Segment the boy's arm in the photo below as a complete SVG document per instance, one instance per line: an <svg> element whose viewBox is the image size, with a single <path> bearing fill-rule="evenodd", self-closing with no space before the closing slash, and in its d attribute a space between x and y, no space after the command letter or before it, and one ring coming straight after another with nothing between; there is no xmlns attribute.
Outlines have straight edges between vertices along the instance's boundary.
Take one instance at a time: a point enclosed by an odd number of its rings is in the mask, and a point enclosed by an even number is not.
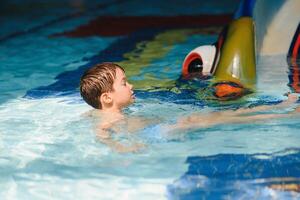
<svg viewBox="0 0 300 200"><path fill-rule="evenodd" d="M228 111L236 115L241 114L254 113L252 112L266 111L274 109L281 109L286 108L298 101L298 95L292 93L288 95L288 99L278 104L274 105L268 105L258 106L251 108L241 108L235 111Z"/></svg>
<svg viewBox="0 0 300 200"><path fill-rule="evenodd" d="M247 123L260 122L264 120L274 119L279 118L285 118L297 115L300 113L300 106L293 111L285 114L277 114L279 113L271 114L266 114L244 115L240 115L242 116L237 115L233 116L234 115L229 116L223 115L213 118L212 119L210 115L208 119L205 119L205 116L201 115L195 115L187 117L184 117L178 120L175 124L171 125L167 125L166 127L169 133L172 133L180 131L180 132L185 131L190 129L205 128L223 124L243 124Z"/></svg>
<svg viewBox="0 0 300 200"><path fill-rule="evenodd" d="M185 130L193 128L205 128L217 125L231 123L246 123L266 119L282 118L289 117L296 114L300 113L300 107L298 107L293 111L286 114L256 114L254 112L264 111L272 109L276 109L288 107L297 101L298 97L294 94L290 94L287 100L279 104L271 106L259 106L254 108L240 109L236 111L224 111L208 113L197 113L178 119L177 123L168 126L170 131L175 130ZM254 114L250 116L242 115L247 113L254 113Z"/></svg>

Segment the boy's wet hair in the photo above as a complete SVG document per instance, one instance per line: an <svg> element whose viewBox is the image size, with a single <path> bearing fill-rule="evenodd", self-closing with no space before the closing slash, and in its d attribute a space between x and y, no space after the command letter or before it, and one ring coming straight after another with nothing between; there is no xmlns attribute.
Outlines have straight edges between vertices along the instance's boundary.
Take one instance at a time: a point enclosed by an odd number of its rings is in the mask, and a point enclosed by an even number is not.
<svg viewBox="0 0 300 200"><path fill-rule="evenodd" d="M80 80L80 93L82 97L85 101L88 104L97 109L102 109L102 104L101 106L100 98L101 94L105 93L106 92L113 92L113 86L114 80L116 77L116 69L118 68L124 71L124 69L120 66L114 63L108 62L104 62L106 63L97 64L91 68L86 71L85 72L82 76Z"/></svg>

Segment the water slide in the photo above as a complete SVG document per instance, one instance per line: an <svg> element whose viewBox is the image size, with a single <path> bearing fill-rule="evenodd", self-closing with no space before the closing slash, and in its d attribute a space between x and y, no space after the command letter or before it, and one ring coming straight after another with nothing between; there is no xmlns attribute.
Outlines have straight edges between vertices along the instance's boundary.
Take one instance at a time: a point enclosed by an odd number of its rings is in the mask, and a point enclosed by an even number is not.
<svg viewBox="0 0 300 200"><path fill-rule="evenodd" d="M257 0L255 4L253 12L253 18L255 22L256 51L258 56L261 55L288 54L293 38L299 25L300 19L300 0Z"/></svg>
<svg viewBox="0 0 300 200"><path fill-rule="evenodd" d="M257 76L257 66L261 61L262 56L283 55L285 59L292 60L294 66L299 58L299 53L300 39L299 35L300 9L300 0L243 0L240 4L231 23L225 27L215 44L209 45L201 46L191 51L186 57L183 63L182 75L187 77L191 74L196 73L213 76L212 84L214 96L221 100L230 100L238 98L256 90ZM290 83L296 91L295 87L299 86L299 72L292 75L294 83Z"/></svg>

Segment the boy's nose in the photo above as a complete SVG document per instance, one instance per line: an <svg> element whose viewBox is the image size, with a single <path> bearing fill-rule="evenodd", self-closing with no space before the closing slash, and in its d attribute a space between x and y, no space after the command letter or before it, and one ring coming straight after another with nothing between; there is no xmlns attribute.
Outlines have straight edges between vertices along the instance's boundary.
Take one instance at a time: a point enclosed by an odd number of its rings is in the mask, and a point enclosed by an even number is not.
<svg viewBox="0 0 300 200"><path fill-rule="evenodd" d="M131 90L132 88L133 90L133 85L131 84L129 84Z"/></svg>

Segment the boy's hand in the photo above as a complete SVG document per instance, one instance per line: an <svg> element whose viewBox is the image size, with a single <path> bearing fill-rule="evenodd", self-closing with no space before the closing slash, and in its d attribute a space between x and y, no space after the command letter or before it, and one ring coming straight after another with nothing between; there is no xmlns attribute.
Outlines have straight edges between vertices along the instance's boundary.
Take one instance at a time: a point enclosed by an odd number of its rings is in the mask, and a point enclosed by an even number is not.
<svg viewBox="0 0 300 200"><path fill-rule="evenodd" d="M292 103L293 103L297 102L298 98L298 94L296 93L289 93L288 96L287 102Z"/></svg>

